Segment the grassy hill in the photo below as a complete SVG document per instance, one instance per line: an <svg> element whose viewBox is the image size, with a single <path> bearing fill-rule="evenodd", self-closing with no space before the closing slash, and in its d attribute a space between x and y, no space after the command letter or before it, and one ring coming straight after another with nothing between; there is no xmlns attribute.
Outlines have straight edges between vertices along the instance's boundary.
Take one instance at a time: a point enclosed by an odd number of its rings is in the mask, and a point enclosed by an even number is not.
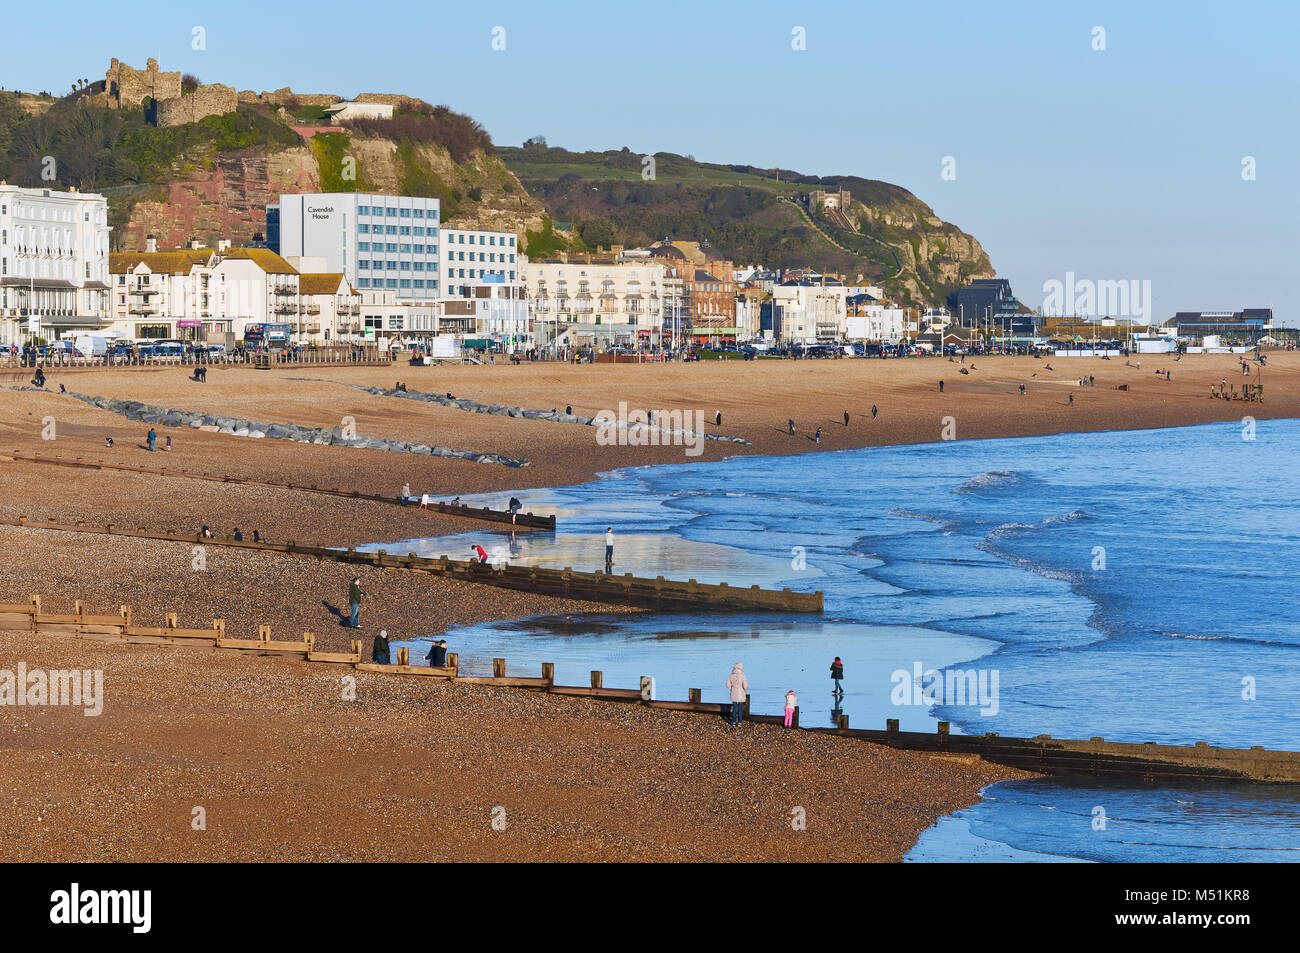
<svg viewBox="0 0 1300 953"><path fill-rule="evenodd" d="M707 163L665 152L654 155L654 179L644 178L644 157L627 150L577 153L532 142L522 147L497 147L497 154L555 219L573 223L575 234L584 246L619 244L636 247L662 238L703 239L740 264L758 263L783 268L806 266L880 283L897 298L912 305L944 303L956 287L973 277L995 274L987 255L973 237L936 217L932 210L908 191L888 183L849 176L815 177L785 170ZM810 202L811 191L847 189L853 194L850 209L827 212Z"/></svg>

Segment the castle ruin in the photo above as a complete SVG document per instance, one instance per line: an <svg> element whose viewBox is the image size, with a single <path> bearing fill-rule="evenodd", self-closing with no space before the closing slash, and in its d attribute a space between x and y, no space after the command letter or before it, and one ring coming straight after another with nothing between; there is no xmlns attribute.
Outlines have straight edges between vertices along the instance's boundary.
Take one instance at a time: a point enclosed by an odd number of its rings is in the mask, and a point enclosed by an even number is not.
<svg viewBox="0 0 1300 953"><path fill-rule="evenodd" d="M143 71L133 68L113 58L106 73L104 94L110 106L121 108L143 107L147 99L149 120L157 126L168 126L196 122L207 116L231 113L237 109L237 91L221 84L201 84L190 93L182 93L182 73L160 71L157 59L150 57Z"/></svg>

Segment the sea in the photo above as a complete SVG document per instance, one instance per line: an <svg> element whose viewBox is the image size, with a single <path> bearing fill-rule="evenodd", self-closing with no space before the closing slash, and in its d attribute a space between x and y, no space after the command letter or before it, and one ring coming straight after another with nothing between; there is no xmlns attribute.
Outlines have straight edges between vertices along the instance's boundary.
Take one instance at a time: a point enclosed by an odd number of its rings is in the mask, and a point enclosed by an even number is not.
<svg viewBox="0 0 1300 953"><path fill-rule="evenodd" d="M550 661L560 683L587 684L590 670L601 670L607 687L637 687L641 675L654 677L656 698L682 698L699 687L706 701L726 699L723 683L735 662L744 663L754 711L779 713L787 689L797 692L803 725L830 725L843 713L854 727L881 727L895 717L903 730L933 731L942 719L956 732L1246 747L1300 748L1300 420L1249 421L1188 427L937 443L620 469L582 486L515 492L529 511L557 514L555 534L486 530L450 537L378 542L370 548L465 558L474 543L513 563L601 570L607 526L616 533L614 573L824 591L826 611L819 617L738 613L553 616L463 627L444 635L468 671L490 673L492 657L506 657L508 674L535 675ZM1082 861L1086 862L1287 861L1300 859L1300 786L1229 783L1156 784L1040 778L989 785L977 804L942 819L923 834L905 859L911 862ZM837 655L844 664L843 694L835 694L828 667ZM465 500L503 506L509 494L490 494ZM424 658L425 642L411 642L412 658Z"/></svg>

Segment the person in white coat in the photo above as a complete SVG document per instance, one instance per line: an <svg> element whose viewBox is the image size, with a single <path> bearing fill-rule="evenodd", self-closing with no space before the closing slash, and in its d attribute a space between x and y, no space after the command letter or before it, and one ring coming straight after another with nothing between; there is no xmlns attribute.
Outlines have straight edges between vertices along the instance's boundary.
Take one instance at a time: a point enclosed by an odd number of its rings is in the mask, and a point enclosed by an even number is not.
<svg viewBox="0 0 1300 953"><path fill-rule="evenodd" d="M730 691L731 709L730 723L735 726L739 726L742 722L743 716L743 708L748 692L747 680L741 663L737 662L733 667L732 671L725 684Z"/></svg>
<svg viewBox="0 0 1300 953"><path fill-rule="evenodd" d="M797 705L797 697L794 690L788 690L785 696L784 726L788 728L792 726L792 721L795 709Z"/></svg>

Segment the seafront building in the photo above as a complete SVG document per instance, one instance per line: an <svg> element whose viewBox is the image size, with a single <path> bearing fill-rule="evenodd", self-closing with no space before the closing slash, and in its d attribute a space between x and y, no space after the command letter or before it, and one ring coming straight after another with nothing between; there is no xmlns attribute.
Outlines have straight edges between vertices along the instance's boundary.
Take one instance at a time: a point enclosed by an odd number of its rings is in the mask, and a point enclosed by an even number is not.
<svg viewBox="0 0 1300 953"><path fill-rule="evenodd" d="M0 181L0 345L17 347L36 338L50 340L65 332L100 329L108 322L109 232L106 197L99 194L13 186Z"/></svg>
<svg viewBox="0 0 1300 953"><path fill-rule="evenodd" d="M847 290L841 281L832 278L789 277L772 290L772 329L775 340L781 343L806 344L825 343L844 339L847 328Z"/></svg>
<svg viewBox="0 0 1300 953"><path fill-rule="evenodd" d="M365 193L281 194L279 203L268 207L268 246L282 256L324 258L327 272L340 272L359 291L391 291L398 301L431 302L440 297L440 204L438 199Z"/></svg>
<svg viewBox="0 0 1300 953"><path fill-rule="evenodd" d="M638 342L657 342L667 337L662 322L662 308L666 269L662 263L620 261L615 258L600 259L588 256L585 261L552 260L527 263L524 272L528 301L531 306L535 340L538 347L634 345Z"/></svg>
<svg viewBox="0 0 1300 953"><path fill-rule="evenodd" d="M286 340L299 340L308 335L308 302L301 295L299 271L283 258L266 248L231 248L223 241L216 250L201 247L158 252L151 239L145 252L123 252L110 255L112 291L111 322L104 330L107 335L135 340L170 339L227 344L245 337L249 325L285 325Z"/></svg>

